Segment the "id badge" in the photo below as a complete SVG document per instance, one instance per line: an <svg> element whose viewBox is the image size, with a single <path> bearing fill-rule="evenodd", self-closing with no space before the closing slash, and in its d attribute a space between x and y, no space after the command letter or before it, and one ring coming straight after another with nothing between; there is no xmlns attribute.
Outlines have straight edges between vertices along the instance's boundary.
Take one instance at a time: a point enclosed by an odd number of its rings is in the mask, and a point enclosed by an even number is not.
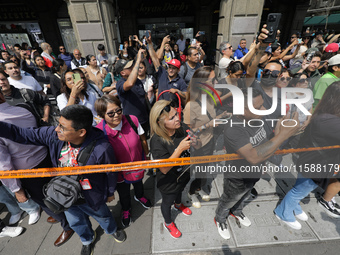
<svg viewBox="0 0 340 255"><path fill-rule="evenodd" d="M83 190L91 190L92 188L92 187L88 179L84 179L79 181L81 185Z"/></svg>

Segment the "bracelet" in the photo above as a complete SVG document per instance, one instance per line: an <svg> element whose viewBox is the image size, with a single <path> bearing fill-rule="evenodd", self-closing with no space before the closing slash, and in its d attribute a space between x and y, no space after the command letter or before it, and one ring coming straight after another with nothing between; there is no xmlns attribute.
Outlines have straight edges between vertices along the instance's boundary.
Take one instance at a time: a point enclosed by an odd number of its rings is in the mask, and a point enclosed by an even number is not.
<svg viewBox="0 0 340 255"><path fill-rule="evenodd" d="M70 98L71 97L75 99L77 98L75 97L70 94Z"/></svg>

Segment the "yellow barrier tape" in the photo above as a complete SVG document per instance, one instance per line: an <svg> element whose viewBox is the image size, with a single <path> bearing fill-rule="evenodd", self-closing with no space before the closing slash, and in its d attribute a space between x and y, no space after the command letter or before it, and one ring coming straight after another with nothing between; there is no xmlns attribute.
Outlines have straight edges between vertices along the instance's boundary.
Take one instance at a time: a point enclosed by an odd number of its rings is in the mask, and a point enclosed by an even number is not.
<svg viewBox="0 0 340 255"><path fill-rule="evenodd" d="M21 178L28 178L49 177L65 175L74 175L98 173L124 171L131 170L178 166L194 164L199 164L243 159L239 154L224 154L222 155L217 155L203 156L169 159L142 161L133 162L117 164L97 165L93 165L77 167L62 167L46 168L30 169L18 170L0 171L0 179ZM340 149L340 144L335 146L317 147L310 148L288 149L275 151L275 154L284 154L301 152L334 149Z"/></svg>

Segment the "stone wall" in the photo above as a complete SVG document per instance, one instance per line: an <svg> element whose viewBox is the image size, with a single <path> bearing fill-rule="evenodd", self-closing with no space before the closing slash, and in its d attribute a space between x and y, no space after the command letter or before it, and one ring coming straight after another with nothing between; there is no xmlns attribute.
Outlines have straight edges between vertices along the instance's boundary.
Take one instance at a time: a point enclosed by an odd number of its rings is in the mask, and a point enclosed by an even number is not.
<svg viewBox="0 0 340 255"><path fill-rule="evenodd" d="M101 43L104 44L108 53L113 54L117 54L117 36L113 4L113 0L65 0L67 3L70 17L74 30L78 44L79 49L84 56L88 54L98 54L97 45Z"/></svg>

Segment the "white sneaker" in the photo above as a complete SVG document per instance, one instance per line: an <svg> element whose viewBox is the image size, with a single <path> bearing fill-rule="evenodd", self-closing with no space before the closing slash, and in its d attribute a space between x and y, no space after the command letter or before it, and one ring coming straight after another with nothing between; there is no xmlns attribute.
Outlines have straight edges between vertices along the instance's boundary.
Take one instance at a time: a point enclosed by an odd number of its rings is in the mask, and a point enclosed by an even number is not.
<svg viewBox="0 0 340 255"><path fill-rule="evenodd" d="M192 202L192 206L196 208L201 208L201 204L196 195L197 194L192 194L192 196L189 192L188 195L188 197L191 201Z"/></svg>
<svg viewBox="0 0 340 255"><path fill-rule="evenodd" d="M13 225L17 223L18 223L21 218L21 217L24 212L25 211L21 211L20 213L13 215L12 214L9 220L9 225Z"/></svg>
<svg viewBox="0 0 340 255"><path fill-rule="evenodd" d="M41 212L40 207L36 212L29 214L29 218L28 223L29 225L33 225L33 224L37 223L40 218L40 216Z"/></svg>
<svg viewBox="0 0 340 255"><path fill-rule="evenodd" d="M11 227L5 226L7 227L4 227L0 233L0 237L15 237L19 235L23 232L23 228L21 227Z"/></svg>
<svg viewBox="0 0 340 255"><path fill-rule="evenodd" d="M206 192L201 189L201 190L195 192L197 193L201 196L202 200L207 202L210 201L210 197Z"/></svg>
<svg viewBox="0 0 340 255"><path fill-rule="evenodd" d="M249 227L251 224L251 222L249 218L242 213L239 216L233 215L231 212L230 215L238 219L240 223L241 224L246 227Z"/></svg>
<svg viewBox="0 0 340 255"><path fill-rule="evenodd" d="M280 217L275 214L275 215L278 219L286 224L290 227L294 229L299 230L302 228L301 224L297 221L295 220L294 222L290 222L282 220Z"/></svg>
<svg viewBox="0 0 340 255"><path fill-rule="evenodd" d="M303 210L301 214L299 214L295 215L296 218L302 221L307 221L308 220L308 216Z"/></svg>
<svg viewBox="0 0 340 255"><path fill-rule="evenodd" d="M222 223L216 222L215 218L214 220L216 225L218 229L218 233L219 233L221 237L227 240L231 238L231 237L228 227L226 223Z"/></svg>

